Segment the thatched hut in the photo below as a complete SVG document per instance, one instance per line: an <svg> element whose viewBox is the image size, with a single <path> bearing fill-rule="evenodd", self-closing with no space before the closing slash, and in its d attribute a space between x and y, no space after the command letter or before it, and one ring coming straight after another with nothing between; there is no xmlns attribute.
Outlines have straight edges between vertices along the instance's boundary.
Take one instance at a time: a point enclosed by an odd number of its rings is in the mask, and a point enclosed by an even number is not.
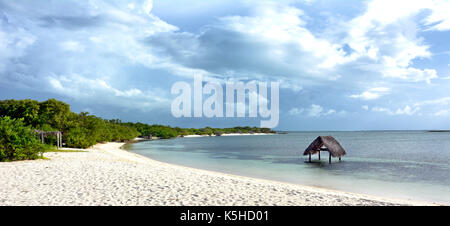
<svg viewBox="0 0 450 226"><path fill-rule="evenodd" d="M311 155L318 153L319 157L319 161L320 159L320 153L321 151L325 151L329 152L329 163L331 163L331 157L339 158L339 161L341 161L341 157L345 155L346 153L342 146L340 144L334 137L330 136L319 136L312 142L304 152L303 155L309 155L309 162L311 162Z"/></svg>

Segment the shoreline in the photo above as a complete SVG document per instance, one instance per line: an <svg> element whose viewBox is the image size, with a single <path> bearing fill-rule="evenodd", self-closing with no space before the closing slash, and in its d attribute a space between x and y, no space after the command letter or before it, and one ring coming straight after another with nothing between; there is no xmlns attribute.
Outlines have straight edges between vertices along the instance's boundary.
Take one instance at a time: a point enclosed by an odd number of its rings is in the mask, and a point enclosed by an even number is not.
<svg viewBox="0 0 450 226"><path fill-rule="evenodd" d="M85 152L51 152L43 154L50 160L40 160L0 163L0 181L4 182L0 187L0 205L154 205L192 205L196 206L235 205L263 206L282 205L392 205L441 205L436 203L407 200L401 200L327 189L229 174L193 168L161 162L138 154L127 151L121 148L125 143L107 143L96 145Z"/></svg>
<svg viewBox="0 0 450 226"><path fill-rule="evenodd" d="M263 135L275 135L275 133L229 133L220 135L221 136L246 136ZM211 137L218 136L213 134L211 135L187 135L179 138L189 138L206 137Z"/></svg>
<svg viewBox="0 0 450 226"><path fill-rule="evenodd" d="M428 201L412 200L399 199L374 195L343 191L325 188L292 183L286 182L267 179L245 176L203 169L180 165L164 162L145 156L123 149L123 144L120 149L127 152L162 164L166 164L170 166L184 168L191 170L202 171L205 173L216 174L226 176L239 178L246 179L250 179L267 183L272 183L284 185L289 186L296 186L309 191L316 192L316 191L321 192L333 194L346 195L361 198L366 198L375 201L386 202L390 202L393 204L398 205L398 204L402 205L423 206L421 205L430 206L436 206L434 205L442 206L446 206L446 204ZM276 135L274 134L264 134L234 134L228 136L251 135ZM192 135L196 138L198 136L203 137L203 135Z"/></svg>

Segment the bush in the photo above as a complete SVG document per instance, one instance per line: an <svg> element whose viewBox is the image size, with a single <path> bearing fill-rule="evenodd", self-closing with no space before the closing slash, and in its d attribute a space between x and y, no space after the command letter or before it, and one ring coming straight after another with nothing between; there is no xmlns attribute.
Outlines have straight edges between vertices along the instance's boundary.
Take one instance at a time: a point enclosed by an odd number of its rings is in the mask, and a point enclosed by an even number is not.
<svg viewBox="0 0 450 226"><path fill-rule="evenodd" d="M8 117L0 117L0 161L27 160L35 159L39 158L42 153L45 152L48 147L40 142L37 136L30 127L24 125L24 119L12 119Z"/></svg>
<svg viewBox="0 0 450 226"><path fill-rule="evenodd" d="M88 129L80 127L75 127L77 128L70 129L66 134L66 144L68 147L81 148L85 149L90 147L96 144L95 138L94 140L92 136L89 136L89 132Z"/></svg>

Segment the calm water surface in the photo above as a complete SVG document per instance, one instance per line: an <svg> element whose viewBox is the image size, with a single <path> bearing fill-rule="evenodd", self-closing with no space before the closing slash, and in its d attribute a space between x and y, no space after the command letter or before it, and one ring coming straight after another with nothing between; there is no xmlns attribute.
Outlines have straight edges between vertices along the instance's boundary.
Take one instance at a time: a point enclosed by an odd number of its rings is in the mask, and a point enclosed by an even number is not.
<svg viewBox="0 0 450 226"><path fill-rule="evenodd" d="M252 136L239 136L184 138L142 142L130 145L126 148L139 154L161 161L197 168L260 178L353 192L397 198L437 202L450 204L450 132L434 133L422 131L380 131L374 132L292 132L288 134ZM307 156L301 156L304 150L318 135L332 135L341 143L347 153L342 162L333 159L333 164L328 164L328 153L322 152L322 161L318 161L318 155L313 156L314 163L307 163Z"/></svg>

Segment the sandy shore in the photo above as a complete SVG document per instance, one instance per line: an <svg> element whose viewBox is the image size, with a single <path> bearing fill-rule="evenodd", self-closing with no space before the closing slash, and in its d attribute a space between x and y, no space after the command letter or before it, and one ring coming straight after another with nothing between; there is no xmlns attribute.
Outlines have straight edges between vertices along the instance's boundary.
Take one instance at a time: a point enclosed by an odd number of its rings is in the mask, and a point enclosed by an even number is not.
<svg viewBox="0 0 450 226"><path fill-rule="evenodd" d="M42 160L0 163L0 205L416 205L424 204L349 193L258 179L230 175L168 164L156 161L121 149L122 143L98 144L85 152L61 152L44 154L49 160Z"/></svg>

